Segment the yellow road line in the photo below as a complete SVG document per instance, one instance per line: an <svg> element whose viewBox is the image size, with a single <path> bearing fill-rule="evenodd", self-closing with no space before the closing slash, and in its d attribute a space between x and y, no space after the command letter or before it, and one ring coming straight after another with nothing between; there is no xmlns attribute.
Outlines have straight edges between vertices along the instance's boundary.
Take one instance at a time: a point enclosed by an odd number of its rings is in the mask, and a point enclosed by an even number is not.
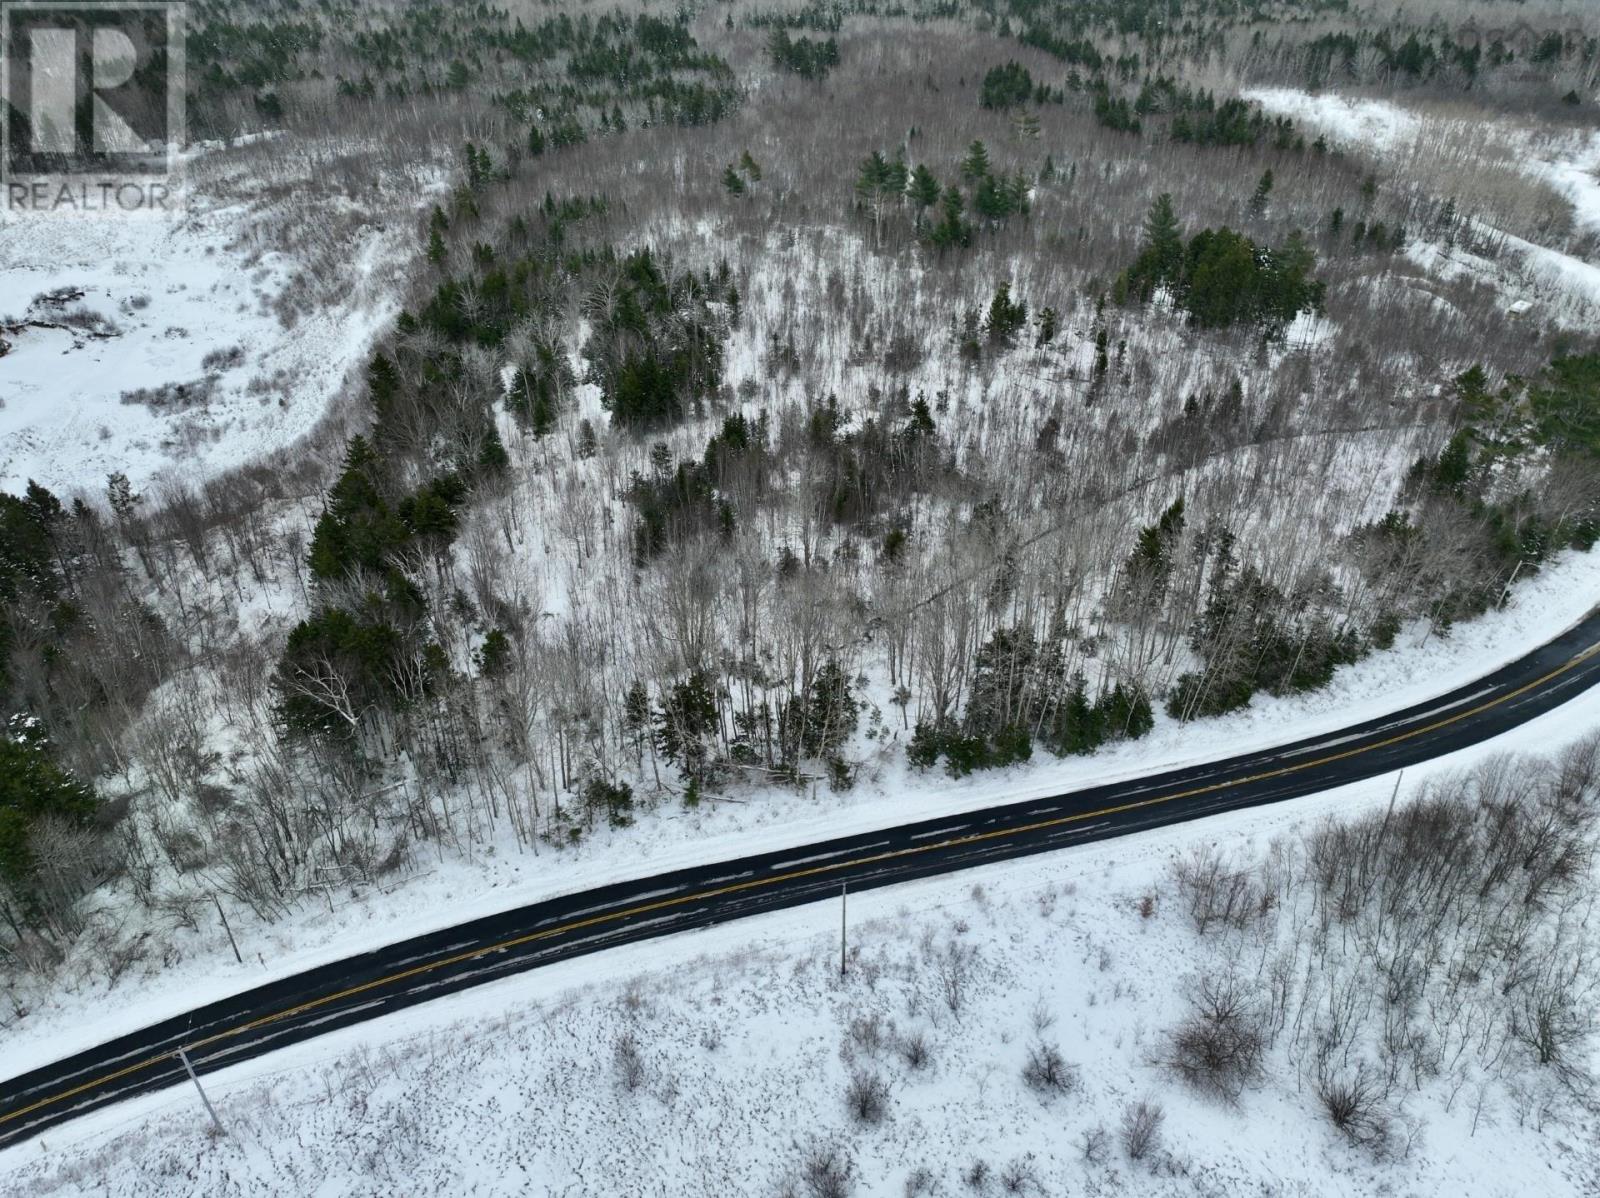
<svg viewBox="0 0 1600 1198"><path fill-rule="evenodd" d="M745 881L590 916L416 966L290 1007L207 1036L186 1046L191 1050L229 1039L349 997L481 957L587 928L736 893L908 856L1065 826L1281 777L1353 757L1422 736L1475 716L1545 685L1600 653L1600 643L1594 644L1544 676L1475 707L1376 742L1256 774L1099 809L902 848ZM165 1053L125 1067L0 1116L0 1123L4 1123L170 1059L173 1054Z"/></svg>

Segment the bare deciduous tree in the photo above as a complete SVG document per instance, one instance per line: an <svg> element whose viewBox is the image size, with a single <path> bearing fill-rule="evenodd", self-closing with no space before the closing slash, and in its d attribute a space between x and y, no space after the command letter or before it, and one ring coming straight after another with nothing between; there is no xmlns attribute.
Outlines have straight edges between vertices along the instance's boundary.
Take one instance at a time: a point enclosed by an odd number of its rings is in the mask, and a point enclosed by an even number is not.
<svg viewBox="0 0 1600 1198"><path fill-rule="evenodd" d="M1078 1068L1066 1062L1056 1044L1037 1039L1027 1050L1027 1057L1022 1070L1023 1079L1029 1087L1046 1096L1069 1094L1077 1090L1081 1084Z"/></svg>
<svg viewBox="0 0 1600 1198"><path fill-rule="evenodd" d="M1148 1099L1142 1099L1125 1108L1120 1129L1120 1139L1124 1151L1130 1160L1142 1162L1158 1149L1165 1115L1161 1106Z"/></svg>
<svg viewBox="0 0 1600 1198"><path fill-rule="evenodd" d="M1192 996L1190 1014L1171 1034L1167 1063L1184 1081L1198 1089L1235 1102L1248 1084L1259 1075L1267 1038L1259 1006L1248 998L1244 984L1233 974L1218 977L1207 974L1199 978Z"/></svg>

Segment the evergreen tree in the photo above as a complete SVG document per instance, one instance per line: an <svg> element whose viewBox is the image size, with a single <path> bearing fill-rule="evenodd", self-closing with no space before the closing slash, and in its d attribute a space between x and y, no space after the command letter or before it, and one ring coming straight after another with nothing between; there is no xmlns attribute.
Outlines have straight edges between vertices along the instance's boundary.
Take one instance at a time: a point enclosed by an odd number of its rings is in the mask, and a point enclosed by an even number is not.
<svg viewBox="0 0 1600 1198"><path fill-rule="evenodd" d="M586 418L579 423L576 451L577 457L581 460L593 459L598 451L598 440L595 428L590 420Z"/></svg>
<svg viewBox="0 0 1600 1198"><path fill-rule="evenodd" d="M937 179L929 168L924 164L918 164L911 173L909 184L909 195L919 215L925 210L938 202L941 192Z"/></svg>
<svg viewBox="0 0 1600 1198"><path fill-rule="evenodd" d="M859 167L855 187L856 194L868 207L873 216L875 243L881 242L881 232L885 212L891 203L898 203L904 196L907 186L907 171L904 161L897 155L894 160L887 160L880 151L874 151Z"/></svg>
<svg viewBox="0 0 1600 1198"><path fill-rule="evenodd" d="M483 432L475 462L478 476L490 476L503 474L509 466L510 458L499 432L491 420Z"/></svg>
<svg viewBox="0 0 1600 1198"><path fill-rule="evenodd" d="M1142 299L1148 299L1157 287L1178 283L1184 264L1184 247L1181 229L1174 212L1171 195L1163 192L1153 203L1144 221L1141 253L1128 273L1128 281Z"/></svg>
<svg viewBox="0 0 1600 1198"><path fill-rule="evenodd" d="M795 704L799 711L797 734L790 739L799 756L818 758L828 756L840 750L855 728L861 704L853 695L850 681L837 661L829 659L818 671L804 700Z"/></svg>
<svg viewBox="0 0 1600 1198"><path fill-rule="evenodd" d="M1015 62L1010 62L1003 66L991 68L982 81L980 96L981 107L988 109L1006 109L1026 104L1035 92L1033 82L1028 70Z"/></svg>
<svg viewBox="0 0 1600 1198"><path fill-rule="evenodd" d="M1135 547L1124 566L1123 572L1126 585L1137 602L1146 605L1157 603L1164 594L1174 565L1174 556L1185 525L1184 501L1181 496L1164 511L1155 524L1141 528L1137 535Z"/></svg>
<svg viewBox="0 0 1600 1198"><path fill-rule="evenodd" d="M128 518L143 496L134 492L130 481L125 473L118 471L108 475L107 491L109 504L114 514L120 519Z"/></svg>
<svg viewBox="0 0 1600 1198"><path fill-rule="evenodd" d="M343 471L328 494L325 509L315 525L308 560L312 575L323 580L339 579L359 568L377 572L386 568L385 556L406 539L406 531L392 512L378 485L383 472L378 455L366 438L356 434L348 444Z"/></svg>
<svg viewBox="0 0 1600 1198"><path fill-rule="evenodd" d="M463 160L467 174L469 190L478 191L493 177L493 162L487 150L478 147L469 141L464 145Z"/></svg>
<svg viewBox="0 0 1600 1198"><path fill-rule="evenodd" d="M1250 201L1250 210L1253 215L1260 216L1265 210L1274 185L1273 173L1269 167L1264 172L1260 178Z"/></svg>
<svg viewBox="0 0 1600 1198"><path fill-rule="evenodd" d="M981 140L974 140L970 145L966 156L961 163L960 172L963 179L970 184L974 184L990 175L990 163L986 148Z"/></svg>
<svg viewBox="0 0 1600 1198"><path fill-rule="evenodd" d="M626 827L632 823L633 791L627 783L609 781L598 775L590 778L585 784L582 793L583 802L590 819L603 812L609 825L614 828Z"/></svg>
<svg viewBox="0 0 1600 1198"><path fill-rule="evenodd" d="M442 235L449 228L449 222L442 209L435 204L430 220L427 253L428 260L435 265L441 264L447 256L447 248Z"/></svg>
<svg viewBox="0 0 1600 1198"><path fill-rule="evenodd" d="M412 683L422 675L414 668L416 647L396 619L400 607L388 607L373 595L358 614L338 608L323 608L291 630L273 682L279 691L277 715L290 733L347 739L356 736L368 714L377 709L397 707L422 696ZM389 597L401 598L397 579ZM420 608L420 596L411 596L409 606Z"/></svg>
<svg viewBox="0 0 1600 1198"><path fill-rule="evenodd" d="M32 831L43 821L55 820L80 829L90 827L99 803L92 788L78 781L53 760L48 739L38 721L26 716L13 716L0 734L0 881L31 908L36 897L35 863L30 843Z"/></svg>
<svg viewBox="0 0 1600 1198"><path fill-rule="evenodd" d="M714 686L711 678L702 672L695 672L668 689L657 715L655 731L657 746L663 757L680 767L687 778L694 780L703 778L709 762L710 751L706 741L716 731L718 718Z"/></svg>
<svg viewBox="0 0 1600 1198"><path fill-rule="evenodd" d="M507 407L522 427L537 437L542 437L554 431L568 391L576 382L576 377L568 360L565 348L557 338L536 341L530 360L516 372L507 396Z"/></svg>
<svg viewBox="0 0 1600 1198"><path fill-rule="evenodd" d="M1600 354L1575 354L1556 358L1536 379L1529 392L1529 402L1541 440L1559 450L1586 455L1600 455Z"/></svg>
<svg viewBox="0 0 1600 1198"><path fill-rule="evenodd" d="M636 755L642 755L645 734L651 727L652 709L646 685L641 680L634 680L624 695L623 712L623 722L625 731L634 738Z"/></svg>
<svg viewBox="0 0 1600 1198"><path fill-rule="evenodd" d="M960 192L953 186L944 191L941 202L940 218L930 229L928 235L929 241L940 250L957 247L964 247L970 244L972 233L971 226L963 217L964 202Z"/></svg>
<svg viewBox="0 0 1600 1198"><path fill-rule="evenodd" d="M1017 333L1027 322L1027 310L1025 305L1012 299L1009 282L1001 281L997 286L989 308L985 326L989 341L994 345L1010 345Z"/></svg>
<svg viewBox="0 0 1600 1198"><path fill-rule="evenodd" d="M989 221L1002 221L1014 212L1012 193L1003 180L997 180L989 175L985 175L977 181L974 194L973 203L975 211Z"/></svg>
<svg viewBox="0 0 1600 1198"><path fill-rule="evenodd" d="M494 678L503 677L509 669L512 661L512 645L510 639L503 630L496 628L491 630L486 634L483 644L474 652L474 659L480 675L485 678Z"/></svg>

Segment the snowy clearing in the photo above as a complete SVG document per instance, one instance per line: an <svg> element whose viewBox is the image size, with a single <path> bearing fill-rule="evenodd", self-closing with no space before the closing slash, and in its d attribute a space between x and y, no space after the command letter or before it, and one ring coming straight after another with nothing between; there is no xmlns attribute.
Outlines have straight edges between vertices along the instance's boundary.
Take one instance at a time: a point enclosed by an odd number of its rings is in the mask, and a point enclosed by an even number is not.
<svg viewBox="0 0 1600 1198"><path fill-rule="evenodd" d="M395 315L415 233L404 202L384 215L371 215L333 197L303 199L310 210L287 215L283 193L256 183L159 220L36 215L0 222L0 426L0 490L20 492L30 478L54 490L102 495L108 473L124 472L138 491L167 480L190 485L293 444L316 426L375 336ZM299 302L311 286L305 276L335 269L313 245L287 245L286 221L298 237L339 235L336 299L302 318Z"/></svg>

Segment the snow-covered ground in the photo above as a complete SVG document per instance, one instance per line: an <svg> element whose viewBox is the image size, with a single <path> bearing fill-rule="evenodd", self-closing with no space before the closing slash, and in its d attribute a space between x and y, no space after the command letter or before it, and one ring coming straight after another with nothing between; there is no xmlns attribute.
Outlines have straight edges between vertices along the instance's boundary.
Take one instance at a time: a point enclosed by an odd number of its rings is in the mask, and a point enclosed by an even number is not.
<svg viewBox="0 0 1600 1198"><path fill-rule="evenodd" d="M187 211L166 219L46 214L12 218L0 224L0 339L10 347L0 358L0 489L19 492L30 478L56 490L103 495L108 473L121 471L139 491L166 477L190 484L288 446L311 431L378 330L395 314L415 232L404 208L368 218L332 197L317 200L341 225L339 299L298 320L291 297L305 271L328 270L331 259L314 262L288 243L322 222L305 211L283 212L285 188L260 187L210 193L200 188Z"/></svg>
<svg viewBox="0 0 1600 1198"><path fill-rule="evenodd" d="M1330 1171L1341 1174L1339 1192L1530 1193L1514 1163L1556 1155L1544 1193L1579 1192L1597 1162L1521 1126L1509 1107L1473 1136L1454 1114L1435 1124L1393 1172L1372 1170L1311 1116L1289 1077L1233 1112L1169 1096L1168 1147L1158 1166L1085 1166L1075 1140L1167 1081L1147 1058L1177 1009L1178 982L1196 965L1194 935L1174 917L1138 918L1137 898L1165 886L1167 862L1197 842L1256 843L1328 811L1362 809L1389 796L1387 779L1285 805L851 900L862 966L844 987L831 978L833 912L815 908L609 953L489 987L215 1075L234 1136L206 1146L188 1096L173 1092L99 1114L0 1157L0 1192L425 1192L770 1193L815 1136L848 1141L865 1193L899 1193L922 1152L947 1193L968 1192L956 1175L982 1156L996 1171L1031 1154L1043 1190L1327 1193ZM961 781L906 769L899 714L880 696L882 741L856 745L867 758L855 790L810 796L743 788L689 810L667 802L624 829L599 828L574 847L526 852L507 834L469 855L442 848L386 890L330 893L270 925L229 908L246 964L236 964L219 925L169 926L114 887L95 897L125 943L150 930L166 950L108 984L98 942L85 938L49 992L24 996L31 1010L0 1031L7 1075L198 1003L408 935L609 881L1130 776L1312 735L1441 694L1523 654L1600 602L1600 555L1571 555L1513 591L1511 606L1440 638L1419 625L1402 631L1397 649L1340 671L1328 689L1185 727L1158 715L1154 734L1085 759L1050 759ZM300 264L295 247L264 250L251 232L261 212L244 203L193 210L181 225L124 224L0 233L0 320L22 325L0 365L0 489L27 479L95 491L119 468L141 489L168 473L192 480L286 445L310 429L389 313L412 222L358 219L348 295L290 329L278 316ZM935 1065L924 1074L879 1053L895 1088L887 1131L848 1135L841 1093L864 1048L840 1055L846 1025L872 1011L930 1036ZM1390 104L1284 92L1251 97L1350 140L1391 147L1417 137L1421 119ZM1600 305L1600 270L1559 250L1507 239L1511 253L1481 266L1504 285L1513 259L1530 265L1518 286L1562 304ZM1044 1104L1018 1081L1035 994L1086 1083L1079 1095ZM933 985L924 943L972 943L982 964L964 1012L944 1011L916 988ZM1600 697L1592 695L1512 735L1417 776L1503 748L1542 749L1600 723ZM1582 147L1529 164L1600 227L1600 197ZM645 1062L639 1091L617 1086L615 1048L631 1027ZM757 378L760 346L754 320L732 346L733 378ZM1465 252L1418 242L1411 252L1438 271L1468 268ZM157 409L123 394L178 384ZM581 390L582 415L599 415L592 389Z"/></svg>
<svg viewBox="0 0 1600 1198"><path fill-rule="evenodd" d="M1473 168L1506 169L1549 187L1569 205L1574 228L1590 234L1600 230L1600 130L1553 130L1489 119L1483 112L1470 115L1418 112L1386 99L1270 88L1245 91L1244 97L1323 134L1341 147L1438 167L1444 164L1465 174L1435 181L1442 197L1458 186L1466 188L1462 206L1470 205ZM1600 267L1583 257L1489 225L1478 219L1497 249L1493 262L1458 246L1413 239L1406 252L1422 266L1444 276L1470 272L1498 284L1510 303L1523 299L1538 304L1538 316L1585 328L1591 327L1600 302ZM1410 171L1427 181L1428 169Z"/></svg>
<svg viewBox="0 0 1600 1198"><path fill-rule="evenodd" d="M1303 1082L1274 1052L1264 1082L1233 1107L1179 1087L1159 1059L1195 976L1220 964L1238 941L1196 935L1173 893L1170 864L1198 844L1217 843L1250 856L1330 815L1345 818L1384 807L1396 783L1388 776L1294 802L851 897L851 974L838 977L838 906L823 904L607 952L482 987L207 1076L206 1086L229 1131L213 1140L193 1091L184 1086L96 1113L0 1155L0 1192L19 1194L383 1194L408 1193L672 1195L816 1194L804 1171L817 1146L833 1146L858 1195L978 1194L1589 1195L1600 1172L1600 1136L1577 1104L1551 1114L1500 1088L1446 1098L1441 1083L1399 1099L1390 1158L1380 1162L1336 1133ZM1406 788L1505 751L1551 751L1600 726L1600 693L1592 692L1514 733L1407 773ZM1021 1078L1030 1046L1052 1042L1079 1072L1074 1092L1043 1096ZM1117 1132L1126 1110L1146 1098L1165 1110L1159 1147L1142 1161L1128 1160ZM844 1098L855 1074L874 1075L887 1086L883 1122L858 1124ZM1397 654L1425 674L1427 654ZM987 1182L968 1181L983 1161Z"/></svg>
<svg viewBox="0 0 1600 1198"><path fill-rule="evenodd" d="M208 918L191 927L162 925L163 958L134 965L109 989L93 942L79 943L84 973L63 972L44 993L27 996L34 1009L0 1034L8 1072L19 1072L211 999L399 939L563 893L659 872L1138 775L1283 743L1406 707L1466 684L1551 638L1600 603L1600 554L1571 554L1513 590L1510 605L1439 638L1419 624L1402 631L1396 648L1339 671L1325 691L1291 698L1258 697L1249 708L1226 717L1181 726L1158 712L1156 730L1141 740L1109 748L1089 758L1056 759L1040 751L1029 764L954 781L937 771L921 775L907 768L900 744L887 740L867 763L856 789L839 795L822 786L809 801L795 802L790 792L745 791L723 799L708 798L697 810L668 805L643 814L632 828L599 828L574 848L520 852L508 830L497 848L467 856L442 851L388 891L342 892L329 908L312 901L277 924L257 921L235 906L230 914L246 963L236 964L223 931ZM118 914L124 940L141 930L127 922L140 907L114 888L98 897Z"/></svg>
<svg viewBox="0 0 1600 1198"><path fill-rule="evenodd" d="M1240 94L1245 100L1257 103L1270 112L1287 116L1299 123L1311 126L1337 143L1371 146L1380 150L1391 149L1416 136L1423 123L1416 114L1391 101L1326 92L1314 94L1289 88L1248 89Z"/></svg>

